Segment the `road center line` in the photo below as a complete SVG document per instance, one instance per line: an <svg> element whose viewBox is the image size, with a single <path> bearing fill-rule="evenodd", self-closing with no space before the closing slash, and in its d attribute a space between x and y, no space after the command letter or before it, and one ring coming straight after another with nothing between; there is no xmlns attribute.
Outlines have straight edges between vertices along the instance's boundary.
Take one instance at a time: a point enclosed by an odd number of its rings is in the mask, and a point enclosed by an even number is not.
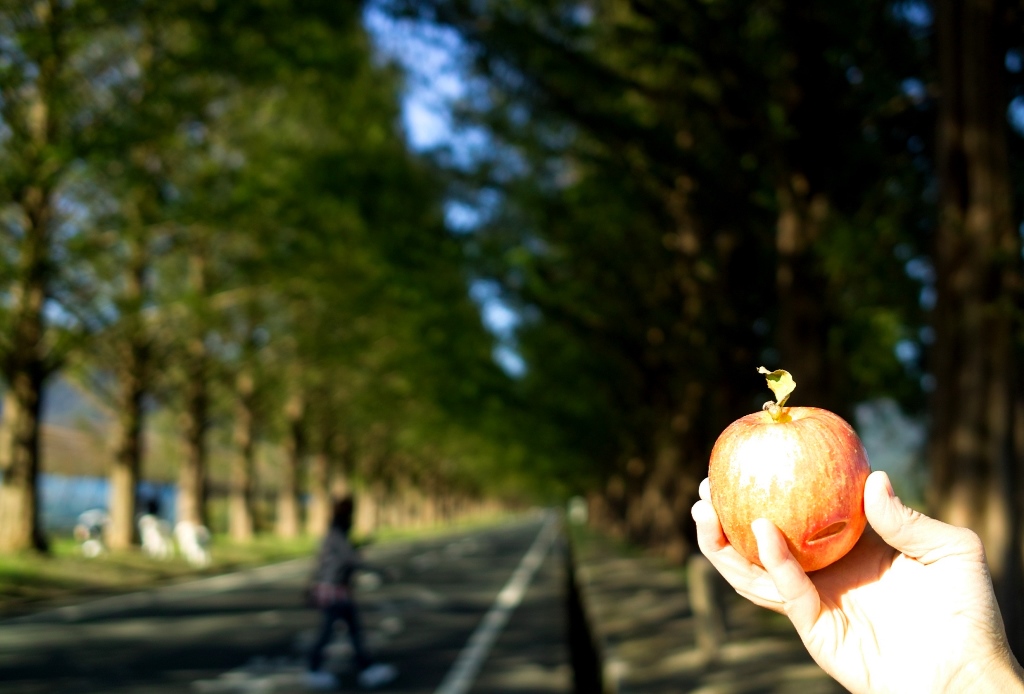
<svg viewBox="0 0 1024 694"><path fill-rule="evenodd" d="M505 586L498 595L493 605L476 629L445 678L436 690L434 694L464 694L469 690L493 644L505 626L514 610L521 602L536 572L557 535L557 515L549 513L538 535Z"/></svg>

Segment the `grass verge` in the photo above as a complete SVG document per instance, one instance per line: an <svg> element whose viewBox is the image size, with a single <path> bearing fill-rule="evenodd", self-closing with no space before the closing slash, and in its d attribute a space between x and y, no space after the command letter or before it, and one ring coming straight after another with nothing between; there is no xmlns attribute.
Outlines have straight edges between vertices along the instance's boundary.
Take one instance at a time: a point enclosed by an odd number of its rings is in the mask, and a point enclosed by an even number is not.
<svg viewBox="0 0 1024 694"><path fill-rule="evenodd" d="M192 568L180 556L164 561L150 558L137 549L119 552L108 552L91 559L83 557L77 542L69 538L52 537L50 555L30 553L0 556L0 618L19 614L80 599L137 591L199 577L210 576L293 559L314 556L321 539L310 535L289 540L260 534L251 543L236 543L225 535L215 535L211 547L212 565L203 569ZM495 514L468 518L441 525L417 528L384 528L366 538L356 538L376 545L419 539L494 525L509 519L509 515Z"/></svg>
<svg viewBox="0 0 1024 694"><path fill-rule="evenodd" d="M105 553L92 559L82 556L77 543L72 539L54 538L51 542L51 552L48 556L28 553L0 557L0 615L9 615L27 611L47 603L63 602L70 598L107 595L134 591L196 577L209 576L311 555L316 549L316 539L307 536L287 541L273 537L258 537L252 543L242 544L233 542L225 537L215 537L211 548L212 565L203 569L192 568L180 556L164 561L152 559L138 550Z"/></svg>

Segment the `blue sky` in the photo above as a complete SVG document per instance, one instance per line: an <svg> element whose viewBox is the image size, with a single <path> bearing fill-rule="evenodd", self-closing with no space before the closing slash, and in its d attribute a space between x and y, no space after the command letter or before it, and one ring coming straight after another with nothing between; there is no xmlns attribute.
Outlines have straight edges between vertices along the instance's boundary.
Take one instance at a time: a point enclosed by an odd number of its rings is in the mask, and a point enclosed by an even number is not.
<svg viewBox="0 0 1024 694"><path fill-rule="evenodd" d="M475 154L489 147L486 133L476 128L456 128L452 116L452 105L470 96L470 85L463 67L466 55L458 36L451 30L409 21L395 21L369 3L364 15L364 21L382 58L399 62L405 70L407 79L402 105L402 120L409 144L415 150L424 151L442 147L450 150L458 161L470 162ZM492 280L479 279L470 282L469 295L480 307L483 323L495 337L494 361L510 375L522 376L527 365L517 351L515 332L522 319L502 298L500 286ZM464 202L452 200L446 206L446 220L450 229L459 233L472 233L481 218L481 211Z"/></svg>

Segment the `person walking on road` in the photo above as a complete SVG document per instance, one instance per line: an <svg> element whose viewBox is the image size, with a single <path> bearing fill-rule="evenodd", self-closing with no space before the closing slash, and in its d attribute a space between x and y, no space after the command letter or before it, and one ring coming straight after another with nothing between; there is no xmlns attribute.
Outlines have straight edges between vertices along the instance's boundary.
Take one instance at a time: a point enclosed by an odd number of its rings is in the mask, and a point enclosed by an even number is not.
<svg viewBox="0 0 1024 694"><path fill-rule="evenodd" d="M352 586L353 575L365 565L349 539L354 517L354 500L349 496L336 501L333 506L331 523L328 532L321 545L309 592L311 601L322 613L321 628L310 652L306 682L308 688L323 690L336 689L339 685L337 677L332 673L323 669L325 648L331 641L335 624L340 620L346 623L353 650L353 658L357 673L357 681L362 688L372 689L392 681L397 675L396 669L391 665L374 662L366 647L358 610L353 597Z"/></svg>

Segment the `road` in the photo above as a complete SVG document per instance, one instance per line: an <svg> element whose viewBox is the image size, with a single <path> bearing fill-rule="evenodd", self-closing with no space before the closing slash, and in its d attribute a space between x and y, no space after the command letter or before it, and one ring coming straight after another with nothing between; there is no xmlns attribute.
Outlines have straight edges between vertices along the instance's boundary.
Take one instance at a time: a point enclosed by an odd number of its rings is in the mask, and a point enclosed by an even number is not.
<svg viewBox="0 0 1024 694"><path fill-rule="evenodd" d="M318 623L318 613L302 606L299 595L311 563L303 560L136 594L90 602L0 622L0 693L9 694L50 693L169 694L173 692L302 692L303 655ZM397 577L375 586L371 576L360 585L359 602L371 650L379 661L392 663L400 670L397 680L376 691L442 694L547 694L573 691L566 643L564 542L554 516L540 514L498 527L425 540L367 548L367 560L394 571ZM343 626L328 650L328 667L339 673L344 690L356 689Z"/></svg>

